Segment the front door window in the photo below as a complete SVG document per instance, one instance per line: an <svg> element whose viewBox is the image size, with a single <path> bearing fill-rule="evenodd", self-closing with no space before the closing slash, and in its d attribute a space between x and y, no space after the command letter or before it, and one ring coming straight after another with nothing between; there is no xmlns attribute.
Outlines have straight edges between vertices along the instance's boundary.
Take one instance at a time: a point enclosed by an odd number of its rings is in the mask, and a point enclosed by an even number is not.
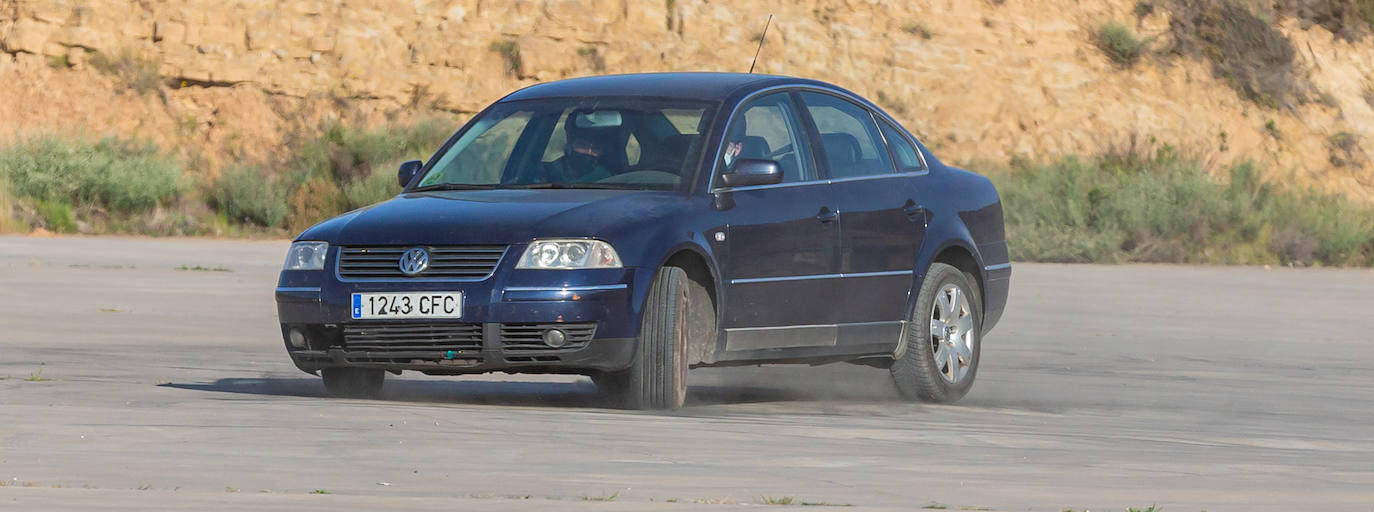
<svg viewBox="0 0 1374 512"><path fill-rule="evenodd" d="M739 159L760 159L777 161L783 172L783 182L788 183L815 180L816 176L796 112L787 93L781 92L764 96L752 101L739 111L732 121L722 151L718 167L728 172Z"/></svg>

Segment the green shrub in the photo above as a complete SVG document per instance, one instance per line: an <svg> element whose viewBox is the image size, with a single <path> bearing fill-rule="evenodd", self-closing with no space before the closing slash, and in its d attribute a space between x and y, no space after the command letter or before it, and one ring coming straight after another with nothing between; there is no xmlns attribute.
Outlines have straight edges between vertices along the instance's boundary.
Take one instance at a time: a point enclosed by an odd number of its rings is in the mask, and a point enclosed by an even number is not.
<svg viewBox="0 0 1374 512"><path fill-rule="evenodd" d="M279 226L287 215L288 210L286 189L277 180L269 178L257 168L241 166L227 169L214 183L210 195L213 206L231 220L251 223L268 227Z"/></svg>
<svg viewBox="0 0 1374 512"><path fill-rule="evenodd" d="M1212 179L1200 162L1166 146L1149 153L1109 152L1086 160L1075 157L992 175L1003 198L1010 247L1014 259L1028 261L1079 262L1162 262L1185 263L1367 265L1374 261L1374 207L1357 204L1346 198L1303 189L1280 188L1259 179L1260 172L1249 162L1231 166L1228 179Z"/></svg>
<svg viewBox="0 0 1374 512"><path fill-rule="evenodd" d="M1115 62L1122 65L1129 66L1137 62L1144 52L1146 44L1128 28L1116 22L1109 22L1102 25L1097 32L1097 46Z"/></svg>
<svg viewBox="0 0 1374 512"><path fill-rule="evenodd" d="M397 182L397 171L400 162L398 161L393 164L375 166L367 178L355 182L345 187L345 195L348 210L354 209L384 201L396 196L401 189Z"/></svg>
<svg viewBox="0 0 1374 512"><path fill-rule="evenodd" d="M144 211L174 197L184 189L181 180L181 168L175 161L160 155L155 145L110 137L105 138L94 144L50 136L37 136L0 150L0 177L7 179L15 196L42 201L57 201L70 204L94 206L121 213Z"/></svg>
<svg viewBox="0 0 1374 512"><path fill-rule="evenodd" d="M400 161L425 158L437 150L453 131L454 124L446 118L432 118L409 125L396 125L375 129L363 129L337 123L327 126L319 136L298 145L288 164L293 189L290 194L290 227L302 228L342 212L389 198L400 190L395 185L395 171Z"/></svg>
<svg viewBox="0 0 1374 512"><path fill-rule="evenodd" d="M70 204L59 200L39 200L35 206L40 219L48 230L60 233L72 233L78 230Z"/></svg>
<svg viewBox="0 0 1374 512"><path fill-rule="evenodd" d="M408 126L393 126L369 130L336 123L327 126L320 136L301 145L293 159L292 165L300 176L300 181L313 177L324 177L346 184L367 177L375 166L401 159L418 159L427 157L439 147L453 131L453 124L444 118L427 119Z"/></svg>

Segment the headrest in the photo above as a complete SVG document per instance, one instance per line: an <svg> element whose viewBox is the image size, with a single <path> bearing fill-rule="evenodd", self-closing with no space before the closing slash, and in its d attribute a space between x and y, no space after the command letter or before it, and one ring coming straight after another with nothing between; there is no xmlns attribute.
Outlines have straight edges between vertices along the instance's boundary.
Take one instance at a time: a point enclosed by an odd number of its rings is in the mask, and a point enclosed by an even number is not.
<svg viewBox="0 0 1374 512"><path fill-rule="evenodd" d="M832 168L851 165L860 160L861 154L859 142L855 136L845 133L829 133L821 135L823 145Z"/></svg>

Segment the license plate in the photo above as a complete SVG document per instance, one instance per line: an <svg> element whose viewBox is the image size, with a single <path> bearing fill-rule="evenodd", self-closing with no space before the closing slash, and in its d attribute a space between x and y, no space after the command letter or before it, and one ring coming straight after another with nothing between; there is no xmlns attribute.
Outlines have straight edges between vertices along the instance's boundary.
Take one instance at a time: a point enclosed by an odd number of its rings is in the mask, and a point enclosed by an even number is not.
<svg viewBox="0 0 1374 512"><path fill-rule="evenodd" d="M352 319L448 318L461 318L464 295L460 292L413 292L409 293L352 293Z"/></svg>

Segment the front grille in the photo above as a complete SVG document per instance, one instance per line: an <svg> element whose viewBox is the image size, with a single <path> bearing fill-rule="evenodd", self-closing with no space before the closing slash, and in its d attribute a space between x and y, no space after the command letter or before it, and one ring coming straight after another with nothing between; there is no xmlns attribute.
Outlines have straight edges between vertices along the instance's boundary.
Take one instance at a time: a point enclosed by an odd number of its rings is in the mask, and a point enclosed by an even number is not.
<svg viewBox="0 0 1374 512"><path fill-rule="evenodd" d="M505 253L507 246L501 245L450 246L428 247L430 253L428 269L414 276L408 276L401 272L399 262L402 254L413 246L342 247L338 263L338 273L341 278L353 279L364 278L423 278L484 279L492 273Z"/></svg>
<svg viewBox="0 0 1374 512"><path fill-rule="evenodd" d="M500 325L500 338L504 349L510 351L535 350L550 350L554 348L544 344L543 335L548 329L561 329L566 335L567 344L557 350L566 350L579 348L586 345L593 337L596 323L509 323Z"/></svg>
<svg viewBox="0 0 1374 512"><path fill-rule="evenodd" d="M481 324L463 323L389 323L387 324L350 324L344 326L344 339L346 349L350 351L380 352L391 353L415 352L431 353L453 351L471 351L480 350L482 346L483 332Z"/></svg>

